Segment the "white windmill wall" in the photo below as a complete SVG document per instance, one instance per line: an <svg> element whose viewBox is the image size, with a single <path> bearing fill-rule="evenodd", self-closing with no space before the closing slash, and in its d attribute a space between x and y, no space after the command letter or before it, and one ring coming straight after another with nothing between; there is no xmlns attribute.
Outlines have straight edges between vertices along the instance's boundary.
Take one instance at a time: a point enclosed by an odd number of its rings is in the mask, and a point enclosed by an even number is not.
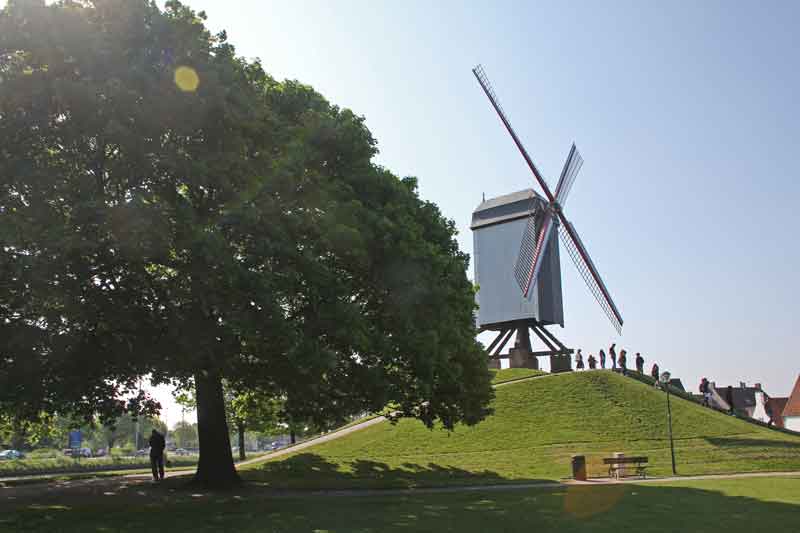
<svg viewBox="0 0 800 533"><path fill-rule="evenodd" d="M514 267L529 214L532 206L531 198L538 198L531 189L482 202L473 215L474 267L475 280L479 288L476 298L478 303L477 322L479 327L501 323L534 318L546 324L563 324L563 316L558 238L555 226L551 235L547 253L536 284L525 298L514 276Z"/></svg>

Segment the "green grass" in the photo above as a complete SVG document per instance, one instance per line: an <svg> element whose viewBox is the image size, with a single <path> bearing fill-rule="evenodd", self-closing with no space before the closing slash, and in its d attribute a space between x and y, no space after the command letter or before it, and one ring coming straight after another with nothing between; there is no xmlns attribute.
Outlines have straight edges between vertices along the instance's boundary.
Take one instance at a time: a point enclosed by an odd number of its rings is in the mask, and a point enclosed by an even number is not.
<svg viewBox="0 0 800 533"><path fill-rule="evenodd" d="M160 531L313 532L317 533L434 532L482 533L490 531L523 532L544 531L610 533L633 531L640 533L702 532L751 533L756 530L777 533L795 533L800 530L800 478L761 478L753 479L686 481L677 483L627 484L495 492L331 497L279 498L252 491L222 494L200 494L183 491L154 490L147 494L115 501L113 497L100 497L88 502L33 506L0 515L0 531L52 531L75 532L100 531L141 532Z"/></svg>
<svg viewBox="0 0 800 533"><path fill-rule="evenodd" d="M652 476L671 474L664 393L637 381L606 371L564 374L512 384L496 389L495 414L474 427L458 427L450 433L441 429L429 430L414 420L377 424L335 440L274 460L245 467L242 473L245 478L279 488L318 488L405 487L508 483L558 479L570 476L570 461L573 454L586 455L590 477L606 475L601 459L615 452L649 456ZM800 438L756 426L678 398L673 398L673 423L678 471L681 475L736 472L800 470Z"/></svg>
<svg viewBox="0 0 800 533"><path fill-rule="evenodd" d="M510 368L501 370L495 369L490 369L490 372L493 376L492 383L496 385L502 383L535 376L546 375L547 373L540 370L521 368Z"/></svg>

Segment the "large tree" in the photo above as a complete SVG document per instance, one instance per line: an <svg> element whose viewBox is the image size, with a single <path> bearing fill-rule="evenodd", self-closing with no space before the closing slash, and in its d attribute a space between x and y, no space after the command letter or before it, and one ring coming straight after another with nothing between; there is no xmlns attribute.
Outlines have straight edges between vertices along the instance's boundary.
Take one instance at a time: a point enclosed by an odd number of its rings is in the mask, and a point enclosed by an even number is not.
<svg viewBox="0 0 800 533"><path fill-rule="evenodd" d="M415 178L401 179L373 163L377 145L360 116L332 105L307 85L272 80L259 64L238 58L224 34L212 35L204 28L203 16L172 0L163 11L147 0L64 1L47 6L42 0L11 0L0 15L0 347L0 407L12 407L22 416L54 411L111 420L125 411L150 412L158 407L144 395L122 402L141 376L196 387L200 457L196 480L217 485L236 482L225 414L222 378L240 390L257 389L285 399L292 416L324 422L392 404L400 414L451 428L458 422L475 423L484 417L492 394L484 356L475 340L473 289L466 276L468 258L456 248L454 223L444 219L436 206L419 198Z"/></svg>

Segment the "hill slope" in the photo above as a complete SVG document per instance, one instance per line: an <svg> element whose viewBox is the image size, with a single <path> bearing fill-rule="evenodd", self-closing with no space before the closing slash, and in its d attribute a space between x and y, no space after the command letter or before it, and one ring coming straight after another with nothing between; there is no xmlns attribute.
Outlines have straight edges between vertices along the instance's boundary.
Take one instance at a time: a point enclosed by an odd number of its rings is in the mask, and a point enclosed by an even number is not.
<svg viewBox="0 0 800 533"><path fill-rule="evenodd" d="M253 465L244 474L247 479L259 480L276 487L309 487L320 488L412 486L518 482L569 477L571 454L587 455L590 476L605 475L601 459L615 452L649 456L653 475L670 474L664 393L644 384L605 370L558 375L508 384L496 390L495 414L473 428L461 426L449 433L441 429L429 430L417 421L404 420L396 425L381 423L278 460ZM675 397L672 405L678 474L700 474L730 472L800 470L800 438L756 426Z"/></svg>

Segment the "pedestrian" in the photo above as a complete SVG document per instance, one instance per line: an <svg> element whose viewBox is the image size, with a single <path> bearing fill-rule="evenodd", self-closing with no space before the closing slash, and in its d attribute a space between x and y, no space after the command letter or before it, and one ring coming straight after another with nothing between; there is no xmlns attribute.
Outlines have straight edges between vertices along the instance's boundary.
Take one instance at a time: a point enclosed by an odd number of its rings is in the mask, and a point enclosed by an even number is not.
<svg viewBox="0 0 800 533"><path fill-rule="evenodd" d="M640 354L638 351L636 354L636 364L637 370L640 374L644 374L644 359Z"/></svg>
<svg viewBox="0 0 800 533"><path fill-rule="evenodd" d="M623 375L627 375L627 370L626 365L627 363L626 350L622 349L620 353L618 359L618 364L620 368L620 370Z"/></svg>
<svg viewBox="0 0 800 533"><path fill-rule="evenodd" d="M588 363L589 369L596 369L597 360L596 359L591 353L588 358Z"/></svg>
<svg viewBox="0 0 800 533"><path fill-rule="evenodd" d="M709 381L706 377L702 377L700 384L699 389L703 397L703 405L710 408L710 398L711 398Z"/></svg>
<svg viewBox="0 0 800 533"><path fill-rule="evenodd" d="M654 363L651 370L651 376L657 383L659 380L660 375L659 370L660 370L658 364Z"/></svg>
<svg viewBox="0 0 800 533"><path fill-rule="evenodd" d="M617 367L617 360L615 348L615 343L614 343L610 346L609 350L609 354L611 359L612 365L612 370L616 371Z"/></svg>
<svg viewBox="0 0 800 533"><path fill-rule="evenodd" d="M605 370L606 359L606 355L603 349L602 348L599 352L600 364L601 368Z"/></svg>
<svg viewBox="0 0 800 533"><path fill-rule="evenodd" d="M584 365L583 358L581 353L581 349L578 349L576 356L576 369L578 370L582 370L584 369Z"/></svg>
<svg viewBox="0 0 800 533"><path fill-rule="evenodd" d="M165 475L164 468L164 461L165 437L154 428L149 439L151 468L154 481L163 480Z"/></svg>
<svg viewBox="0 0 800 533"><path fill-rule="evenodd" d="M728 385L726 393L726 402L728 403L729 407L729 414L733 415L734 413L733 391L733 387Z"/></svg>

